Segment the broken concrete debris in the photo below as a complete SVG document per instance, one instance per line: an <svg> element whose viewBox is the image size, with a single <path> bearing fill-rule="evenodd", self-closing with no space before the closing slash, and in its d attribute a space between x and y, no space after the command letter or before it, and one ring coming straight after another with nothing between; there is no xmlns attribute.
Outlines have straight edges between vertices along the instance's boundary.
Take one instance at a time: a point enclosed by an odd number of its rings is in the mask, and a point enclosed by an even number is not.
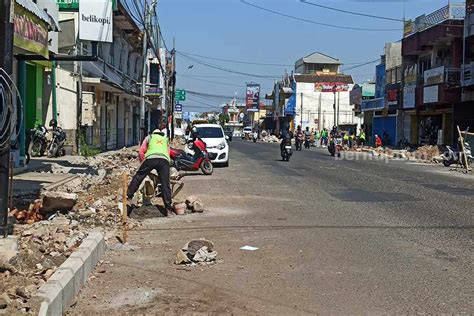
<svg viewBox="0 0 474 316"><path fill-rule="evenodd" d="M42 211L47 212L54 212L58 211L65 212L72 210L76 203L78 199L78 195L74 193L58 192L44 191L41 196L42 202Z"/></svg>
<svg viewBox="0 0 474 316"><path fill-rule="evenodd" d="M187 208L193 212L198 212L200 213L204 211L204 205L202 201L195 196L188 196L190 197L187 197L185 204L186 203Z"/></svg>
<svg viewBox="0 0 474 316"><path fill-rule="evenodd" d="M208 240L204 239L190 240L184 247L177 252L175 262L176 265L183 264L210 263L215 261L217 257L217 252L213 251L214 243Z"/></svg>

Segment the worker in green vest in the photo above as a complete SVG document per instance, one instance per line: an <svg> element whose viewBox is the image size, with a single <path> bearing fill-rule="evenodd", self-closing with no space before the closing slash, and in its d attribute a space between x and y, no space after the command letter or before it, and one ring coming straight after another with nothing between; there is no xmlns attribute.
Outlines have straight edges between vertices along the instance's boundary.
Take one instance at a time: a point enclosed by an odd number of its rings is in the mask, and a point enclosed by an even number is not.
<svg viewBox="0 0 474 316"><path fill-rule="evenodd" d="M168 216L172 216L172 202L170 182L170 168L169 141L164 132L158 129L155 129L152 134L145 138L139 150L139 158L142 163L136 173L133 177L128 187L127 194L128 199L127 208L127 212L130 216L133 207L132 206L131 201L134 195L147 175L154 170L156 170L160 179L163 202Z"/></svg>
<svg viewBox="0 0 474 316"><path fill-rule="evenodd" d="M365 133L363 129L360 130L359 138L359 142L360 146L364 146L366 141L366 137Z"/></svg>

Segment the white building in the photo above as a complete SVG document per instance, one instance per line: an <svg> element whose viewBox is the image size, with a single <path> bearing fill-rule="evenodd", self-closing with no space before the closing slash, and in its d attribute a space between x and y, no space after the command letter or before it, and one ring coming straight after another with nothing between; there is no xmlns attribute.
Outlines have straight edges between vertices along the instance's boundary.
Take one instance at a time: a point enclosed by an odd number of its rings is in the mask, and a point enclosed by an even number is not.
<svg viewBox="0 0 474 316"><path fill-rule="evenodd" d="M339 60L320 53L316 52L298 60L295 64L296 73L294 75L295 87L294 91L296 99L295 106L294 126L300 125L304 128L308 126L311 128L320 129L324 128L331 129L333 125L345 126L357 124L353 111L353 107L350 103L350 92L353 86L353 81L351 76L339 73L339 67L341 63Z"/></svg>

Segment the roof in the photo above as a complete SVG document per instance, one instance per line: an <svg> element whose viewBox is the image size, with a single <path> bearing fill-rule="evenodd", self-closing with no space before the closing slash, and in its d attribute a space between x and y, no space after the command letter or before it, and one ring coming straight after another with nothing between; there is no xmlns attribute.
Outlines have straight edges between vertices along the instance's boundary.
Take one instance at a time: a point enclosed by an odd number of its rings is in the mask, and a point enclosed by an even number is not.
<svg viewBox="0 0 474 316"><path fill-rule="evenodd" d="M349 84L353 84L353 81L352 76L348 75L339 74L337 75L321 75L317 76L313 75L294 75L295 81L298 82L312 83L329 82L335 82Z"/></svg>
<svg viewBox="0 0 474 316"><path fill-rule="evenodd" d="M221 128L221 125L217 124L204 124L198 123L200 124L196 124L195 127L198 128L198 127L201 128Z"/></svg>
<svg viewBox="0 0 474 316"><path fill-rule="evenodd" d="M322 53L318 52L313 52L313 53L304 57L299 59L296 63L297 64L303 63L322 64L328 64L341 65L341 62L337 59Z"/></svg>

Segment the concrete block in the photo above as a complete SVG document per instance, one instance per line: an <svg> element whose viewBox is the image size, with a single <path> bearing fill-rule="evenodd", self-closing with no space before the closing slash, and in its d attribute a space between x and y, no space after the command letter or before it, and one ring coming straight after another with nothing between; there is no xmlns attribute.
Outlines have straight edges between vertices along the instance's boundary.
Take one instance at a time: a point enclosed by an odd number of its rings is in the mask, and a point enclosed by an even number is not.
<svg viewBox="0 0 474 316"><path fill-rule="evenodd" d="M48 282L39 288L37 296L41 298L48 304L48 308L43 308L42 315L49 316L63 315L62 288L58 283Z"/></svg>
<svg viewBox="0 0 474 316"><path fill-rule="evenodd" d="M83 284L83 280L85 279L84 274L84 261L80 258L73 258L69 257L61 266L61 268L69 269L74 275L74 296L78 295L79 292Z"/></svg>
<svg viewBox="0 0 474 316"><path fill-rule="evenodd" d="M73 272L69 269L61 266L51 277L47 282L55 282L61 286L62 290L62 313L65 313L69 307L75 296L74 291L74 276Z"/></svg>
<svg viewBox="0 0 474 316"><path fill-rule="evenodd" d="M73 253L69 258L78 258L82 260L83 262L83 277L81 281L82 284L85 284L89 275L92 271L91 254L87 249L81 249L77 248L79 249Z"/></svg>
<svg viewBox="0 0 474 316"><path fill-rule="evenodd" d="M59 268L51 277L46 284L39 289L37 296L42 298L39 314L43 316L55 315L62 315L66 313L70 305L82 287L87 281L89 275L100 259L105 250L105 242L102 234L92 233L85 239L79 247Z"/></svg>

